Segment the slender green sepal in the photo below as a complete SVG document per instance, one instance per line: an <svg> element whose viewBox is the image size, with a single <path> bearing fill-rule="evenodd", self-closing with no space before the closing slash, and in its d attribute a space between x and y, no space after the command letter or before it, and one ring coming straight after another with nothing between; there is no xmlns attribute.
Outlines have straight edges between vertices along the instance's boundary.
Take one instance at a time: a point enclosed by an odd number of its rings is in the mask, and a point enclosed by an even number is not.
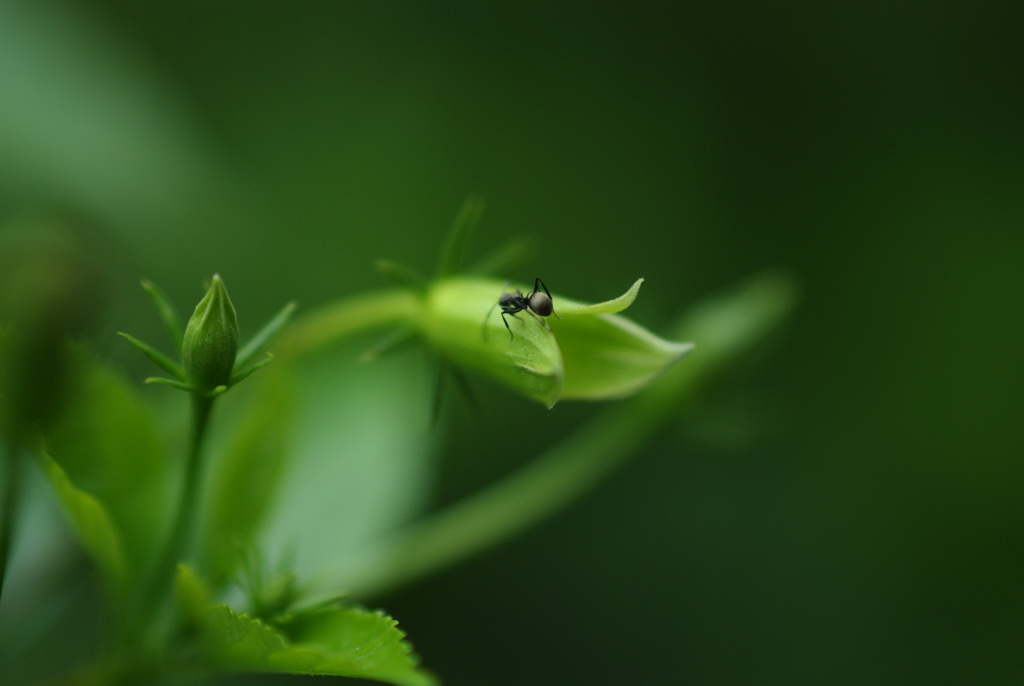
<svg viewBox="0 0 1024 686"><path fill-rule="evenodd" d="M143 288L151 298L177 352L181 353L184 330L183 320L177 309L163 291L153 283L144 279L141 283Z"/></svg>
<svg viewBox="0 0 1024 686"><path fill-rule="evenodd" d="M163 370L175 377L180 381L186 380L184 369L168 357L151 346L128 334L123 332L118 332L119 335L127 340L140 350L152 361Z"/></svg>
<svg viewBox="0 0 1024 686"><path fill-rule="evenodd" d="M574 316L580 315L611 314L617 313L626 309L633 303L637 296L644 279L640 278L636 280L626 292L614 299L594 304L587 304L577 303L564 299L559 299L556 311L559 315Z"/></svg>
<svg viewBox="0 0 1024 686"><path fill-rule="evenodd" d="M374 265L379 272L393 281L398 285L408 289L414 293L421 294L425 292L428 286L426 280L419 274L413 270L401 264L387 260L378 260Z"/></svg>
<svg viewBox="0 0 1024 686"><path fill-rule="evenodd" d="M181 381L160 377L149 377L144 380L144 383L149 384L155 383L165 385L188 392L192 392L194 389L186 383Z"/></svg>
<svg viewBox="0 0 1024 686"><path fill-rule="evenodd" d="M464 202L450 228L441 255L437 271L436 278L440 279L456 275L459 271L468 238L482 216L485 204L482 198L478 196L469 196Z"/></svg>
<svg viewBox="0 0 1024 686"><path fill-rule="evenodd" d="M271 363L273 359L272 355L267 353L265 358L257 362L245 370L232 377L228 386L228 387L236 385L250 376L255 372ZM226 390L227 386L223 388Z"/></svg>
<svg viewBox="0 0 1024 686"><path fill-rule="evenodd" d="M497 249L484 257L467 270L468 275L488 276L516 271L518 267L526 263L535 252L535 247L533 241L526 239L517 239L503 244Z"/></svg>
<svg viewBox="0 0 1024 686"><path fill-rule="evenodd" d="M244 369L259 355L288 322L297 305L293 300L287 304L271 318L263 328L239 351L234 364L234 370ZM232 381L231 385L237 382Z"/></svg>
<svg viewBox="0 0 1024 686"><path fill-rule="evenodd" d="M405 344L415 339L416 329L411 326L403 326L392 331L378 342L361 354L360 359L361 362L370 362L385 354L389 353L400 348Z"/></svg>

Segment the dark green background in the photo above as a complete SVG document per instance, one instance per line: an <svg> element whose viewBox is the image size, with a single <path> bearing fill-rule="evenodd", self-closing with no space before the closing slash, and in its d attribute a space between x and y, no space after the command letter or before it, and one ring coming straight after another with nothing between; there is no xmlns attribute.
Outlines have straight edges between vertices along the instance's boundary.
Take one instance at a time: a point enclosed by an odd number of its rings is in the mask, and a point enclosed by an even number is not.
<svg viewBox="0 0 1024 686"><path fill-rule="evenodd" d="M0 14L0 209L8 218L43 212L85 219L107 274L109 327L159 337L135 283L146 275L183 303L196 299L202 278L223 274L245 324L259 322L291 297L307 307L384 283L371 266L381 256L430 271L446 226L467 193L483 193L489 205L473 251L481 254L509 237L533 236L537 252L514 278L542 276L553 290L591 301L615 296L640 275L648 279L632 316L657 332L698 298L766 266L790 269L802 286L796 317L756 362L735 374L581 505L499 551L378 602L401 620L427 664L450 684L853 684L1018 683L1024 678L1024 427L1021 417L1024 267L1024 54L1019 40L1024 14L1017 3L577 3L335 2L5 3ZM591 412L587 406L560 405L550 413L482 385L483 417L456 413L437 497L442 502L512 466ZM96 344L130 366L138 362L107 336Z"/></svg>

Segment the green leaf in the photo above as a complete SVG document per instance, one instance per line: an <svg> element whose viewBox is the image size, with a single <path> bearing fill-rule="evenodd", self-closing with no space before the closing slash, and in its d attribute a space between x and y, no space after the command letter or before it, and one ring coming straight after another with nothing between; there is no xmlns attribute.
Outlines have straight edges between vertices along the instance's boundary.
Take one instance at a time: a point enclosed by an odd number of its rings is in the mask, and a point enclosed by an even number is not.
<svg viewBox="0 0 1024 686"><path fill-rule="evenodd" d="M205 572L216 586L235 571L245 549L251 542L282 482L286 458L289 423L292 415L290 394L279 378L267 379L276 382L241 407L236 413L241 418L236 421L226 446L217 450L220 457L213 468L207 493L200 548Z"/></svg>
<svg viewBox="0 0 1024 686"><path fill-rule="evenodd" d="M66 473L71 482L104 503L122 536L126 553L136 567L152 555L162 537L168 499L168 477L169 463L154 417L131 383L93 359L86 351L76 350L73 360L76 367L75 381L66 388L66 411L46 436L46 450Z"/></svg>
<svg viewBox="0 0 1024 686"><path fill-rule="evenodd" d="M422 312L421 326L425 336L440 352L455 362L480 371L510 386L519 392L550 407L561 397L564 374L562 356L555 336L541 319L525 312L508 319L512 337L502 322L501 314L492 311L502 291L502 283L490 280L460 278L444 280L433 284Z"/></svg>
<svg viewBox="0 0 1024 686"><path fill-rule="evenodd" d="M284 392L272 383L282 376L294 398L293 424L286 447L288 467L277 483L279 492L255 540L259 550L271 561L290 560L301 578L316 577L328 567L416 516L427 503L432 483L432 454L440 437L429 425L430 378L423 373L420 350L400 351L366 364L357 361L364 344L360 341L291 358L288 363L271 367L250 394L255 405L281 403L272 396Z"/></svg>
<svg viewBox="0 0 1024 686"><path fill-rule="evenodd" d="M120 586L126 579L129 569L121 537L107 509L101 501L72 483L67 474L53 458L41 452L38 456L40 464L56 495L69 524L84 548L113 586Z"/></svg>
<svg viewBox="0 0 1024 686"><path fill-rule="evenodd" d="M152 361L159 367L173 376L180 381L185 381L185 373L183 368L165 355L149 345L124 332L118 332L118 334L130 342L140 350Z"/></svg>
<svg viewBox="0 0 1024 686"><path fill-rule="evenodd" d="M395 620L382 613L347 607L320 608L298 614L280 628L275 628L257 619L235 613L227 605L219 604L208 607L202 618L202 628L213 666L233 671L251 671L319 675L333 675L375 680L400 686L430 686L437 683L433 676L420 668Z"/></svg>

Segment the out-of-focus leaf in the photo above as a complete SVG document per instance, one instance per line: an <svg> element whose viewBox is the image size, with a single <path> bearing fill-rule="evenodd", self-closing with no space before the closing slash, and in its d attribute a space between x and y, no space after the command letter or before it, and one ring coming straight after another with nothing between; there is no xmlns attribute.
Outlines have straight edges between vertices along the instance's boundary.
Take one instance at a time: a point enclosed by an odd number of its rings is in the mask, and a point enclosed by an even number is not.
<svg viewBox="0 0 1024 686"><path fill-rule="evenodd" d="M69 385L66 412L47 437L47 451L76 486L93 495L104 504L123 537L124 551L135 564L148 559L162 540L164 520L166 515L168 462L153 417L144 402L122 378L95 361L84 351L78 350L75 356L78 372L74 383Z"/></svg>
<svg viewBox="0 0 1024 686"><path fill-rule="evenodd" d="M396 621L384 614L350 607L321 608L296 615L280 628L274 628L257 619L235 613L227 605L219 604L208 607L202 618L202 632L212 667L235 671L250 671L343 676L375 680L402 686L430 686L436 682L432 675L421 669Z"/></svg>
<svg viewBox="0 0 1024 686"><path fill-rule="evenodd" d="M291 418L291 393L281 378L275 376L259 389L258 395L244 404L226 446L218 451L218 459L214 465L206 495L206 509L202 525L201 558L204 562L204 570L215 586L234 572L242 554L248 547L279 489L287 454L288 429Z"/></svg>
<svg viewBox="0 0 1024 686"><path fill-rule="evenodd" d="M47 7L31 2L0 2L0 151L0 182L7 191L85 208L100 218L137 226L139 217L165 218L168 226L183 219L191 206L219 180L210 165L212 158L187 104L132 42L102 23L86 6L66 2L57 7Z"/></svg>
<svg viewBox="0 0 1024 686"><path fill-rule="evenodd" d="M264 393L277 393L275 376L284 376L294 397L293 425L286 445L288 465L278 484L280 491L255 542L271 568L289 559L300 578L314 577L358 549L408 521L423 508L431 483L431 453L438 435L430 429L429 401L431 380L416 350L395 353L367 364L358 361L366 343L357 340L351 344L306 355L302 359L271 366L254 389L254 402L278 403Z"/></svg>
<svg viewBox="0 0 1024 686"><path fill-rule="evenodd" d="M120 534L107 509L99 499L83 490L73 483L58 463L45 453L40 453L39 461L60 503L62 509L70 525L83 547L93 559L112 585L119 586L130 572Z"/></svg>

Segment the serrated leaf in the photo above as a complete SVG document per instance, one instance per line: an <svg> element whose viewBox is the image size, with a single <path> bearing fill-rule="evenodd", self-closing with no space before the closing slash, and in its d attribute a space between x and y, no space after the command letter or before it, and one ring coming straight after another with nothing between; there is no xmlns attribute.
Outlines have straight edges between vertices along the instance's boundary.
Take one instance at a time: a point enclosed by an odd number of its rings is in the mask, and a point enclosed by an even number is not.
<svg viewBox="0 0 1024 686"><path fill-rule="evenodd" d="M232 611L226 604L209 606L203 615L202 628L213 667L235 671L252 671L320 675L332 675L368 679L404 686L431 686L437 682L433 676L420 668L395 620L382 613L347 607L321 608L297 615L279 629L264 622Z"/></svg>
<svg viewBox="0 0 1024 686"><path fill-rule="evenodd" d="M39 461L69 523L83 547L95 562L109 582L116 586L120 586L128 574L129 569L121 537L105 505L97 498L75 485L57 462L44 452L38 455Z"/></svg>

